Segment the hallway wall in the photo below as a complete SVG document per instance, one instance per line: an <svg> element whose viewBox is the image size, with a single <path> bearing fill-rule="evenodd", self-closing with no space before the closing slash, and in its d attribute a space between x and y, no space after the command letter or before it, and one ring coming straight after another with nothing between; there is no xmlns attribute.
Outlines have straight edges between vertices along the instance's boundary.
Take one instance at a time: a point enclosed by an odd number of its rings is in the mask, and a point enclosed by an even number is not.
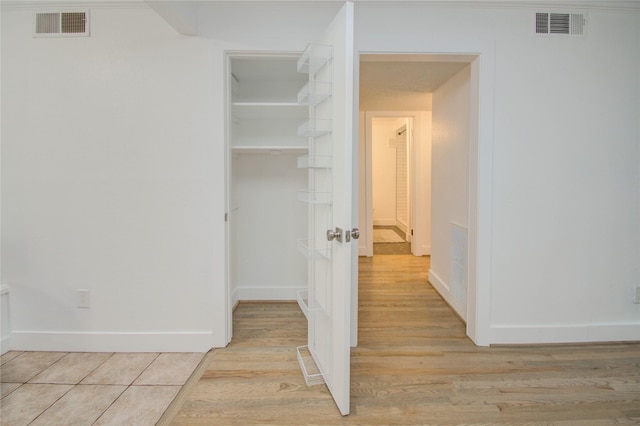
<svg viewBox="0 0 640 426"><path fill-rule="evenodd" d="M432 247L429 280L463 319L467 318L466 300L454 296L451 271L452 263L452 223L468 229L469 217L469 167L470 121L470 67L469 65L437 89L433 95L432 171ZM458 289L466 294L467 286L465 281L463 289Z"/></svg>
<svg viewBox="0 0 640 426"><path fill-rule="evenodd" d="M395 131L405 123L407 119L394 117L381 117L373 119L372 130L372 143L373 213L373 222L374 226L392 226L396 224L396 145L391 143L392 138L395 142Z"/></svg>

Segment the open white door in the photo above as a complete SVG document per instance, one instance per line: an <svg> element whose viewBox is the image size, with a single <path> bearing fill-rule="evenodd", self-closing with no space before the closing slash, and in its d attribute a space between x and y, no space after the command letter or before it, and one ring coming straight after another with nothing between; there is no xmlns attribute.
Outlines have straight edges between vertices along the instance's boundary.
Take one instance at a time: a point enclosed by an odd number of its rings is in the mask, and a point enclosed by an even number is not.
<svg viewBox="0 0 640 426"><path fill-rule="evenodd" d="M351 248L356 243L352 220L353 144L353 4L347 1L317 43L309 45L299 63L299 68L309 72L309 85L302 95L309 104L309 122L300 127L299 133L309 137L309 155L300 159L299 166L309 168L309 189L301 197L309 203L309 235L303 250L307 250L309 259L309 281L306 312L309 323L308 348L342 415L348 415L350 411L350 341L352 254L358 251Z"/></svg>

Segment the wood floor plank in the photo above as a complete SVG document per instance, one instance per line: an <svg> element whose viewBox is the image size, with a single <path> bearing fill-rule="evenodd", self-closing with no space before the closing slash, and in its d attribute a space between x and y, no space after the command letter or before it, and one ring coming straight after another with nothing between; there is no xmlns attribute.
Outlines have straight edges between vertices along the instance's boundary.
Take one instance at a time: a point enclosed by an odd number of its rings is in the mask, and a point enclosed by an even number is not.
<svg viewBox="0 0 640 426"><path fill-rule="evenodd" d="M429 257L388 256L360 259L359 321L359 346L351 351L351 416L341 417L325 385L307 387L298 366L295 347L306 344L306 320L295 303L241 303L234 313L234 337L229 347L218 350L200 380L191 387L179 412L173 420L173 425L265 425L457 425L461 424L585 426L640 424L640 343L628 343L476 347L465 335L465 326L428 283Z"/></svg>

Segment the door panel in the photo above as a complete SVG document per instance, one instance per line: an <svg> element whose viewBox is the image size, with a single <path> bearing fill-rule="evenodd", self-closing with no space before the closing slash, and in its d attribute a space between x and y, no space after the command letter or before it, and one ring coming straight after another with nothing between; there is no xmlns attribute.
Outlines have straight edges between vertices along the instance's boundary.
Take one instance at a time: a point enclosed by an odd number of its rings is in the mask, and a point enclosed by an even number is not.
<svg viewBox="0 0 640 426"><path fill-rule="evenodd" d="M310 81L310 90L315 88L314 95L319 93L324 83L330 83L331 95L327 98L310 96L310 121L304 130L309 135L309 162L318 166L309 168L309 229L308 243L310 247L308 311L309 329L309 349L342 415L348 415L350 411L350 353L352 254L358 252L351 249L356 243L350 237L352 228L353 180L352 148L353 126L353 4L348 1L338 13L321 38L306 51ZM338 227L342 229L341 237L328 240L327 231L336 232ZM330 167L325 167L322 158L330 158Z"/></svg>

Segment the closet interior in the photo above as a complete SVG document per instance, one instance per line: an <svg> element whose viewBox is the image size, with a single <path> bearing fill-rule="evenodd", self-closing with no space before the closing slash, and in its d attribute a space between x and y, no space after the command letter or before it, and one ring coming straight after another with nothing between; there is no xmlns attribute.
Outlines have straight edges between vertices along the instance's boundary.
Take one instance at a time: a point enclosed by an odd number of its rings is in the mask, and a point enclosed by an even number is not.
<svg viewBox="0 0 640 426"><path fill-rule="evenodd" d="M307 262L297 249L297 240L307 234L307 207L298 198L298 191L307 186L307 171L297 167L298 158L308 153L307 137L298 135L298 126L308 118L308 107L297 100L298 93L308 81L308 77L297 70L298 55L261 55L257 56L231 56L229 60L230 68L231 104L230 147L229 242L231 295L233 304L241 300L295 300L298 290L307 286Z"/></svg>
<svg viewBox="0 0 640 426"><path fill-rule="evenodd" d="M331 239L327 230L332 229L332 70L332 48L328 46L310 45L302 55L282 55L230 56L229 63L230 98L231 103L229 191L230 215L229 233L231 301L234 305L242 300L297 300L308 322L308 346L298 347L298 358L308 385L322 383L322 368L327 362L327 335L323 332L331 318Z"/></svg>
<svg viewBox="0 0 640 426"><path fill-rule="evenodd" d="M322 234L315 237L316 231L323 233L328 229L331 210L331 80L331 47L311 45L302 55L231 56L229 61L231 112L230 139L230 246L232 291L234 300L295 300L299 289L308 287L308 262L328 250L328 243Z"/></svg>

